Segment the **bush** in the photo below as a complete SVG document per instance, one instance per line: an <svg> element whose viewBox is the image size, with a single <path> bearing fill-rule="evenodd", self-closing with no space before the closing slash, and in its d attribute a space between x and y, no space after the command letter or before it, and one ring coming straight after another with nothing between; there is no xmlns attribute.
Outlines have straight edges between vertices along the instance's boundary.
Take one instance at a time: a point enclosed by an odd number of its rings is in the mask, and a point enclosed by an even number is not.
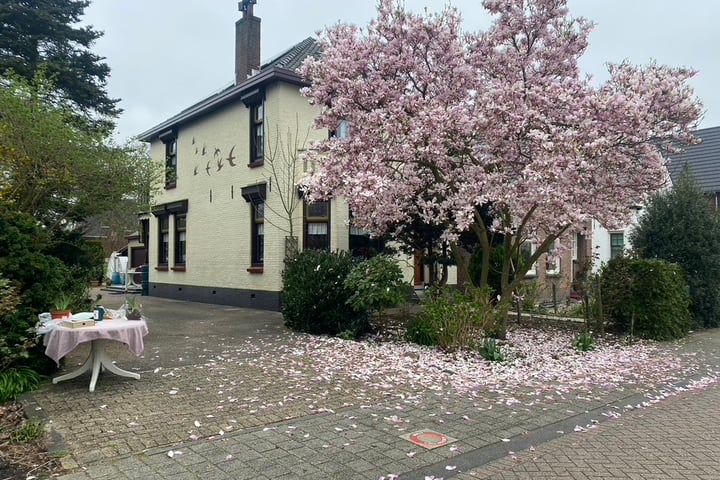
<svg viewBox="0 0 720 480"><path fill-rule="evenodd" d="M601 288L604 310L610 317L615 327L624 333L657 340L669 340L683 337L688 333L693 324L690 312L690 299L683 271L680 267L662 260L654 260L623 258L612 259L601 271Z"/></svg>
<svg viewBox="0 0 720 480"><path fill-rule="evenodd" d="M503 362L505 358L495 338L486 338L480 346L478 351L482 357L486 360L493 362Z"/></svg>
<svg viewBox="0 0 720 480"><path fill-rule="evenodd" d="M493 289L493 296L499 295L501 288L501 279L504 256L504 251L502 245L493 247L490 254L490 261L487 284ZM480 283L483 268L482 263L482 248L478 245L474 250L470 258L468 266L468 273L474 285L480 285Z"/></svg>
<svg viewBox="0 0 720 480"><path fill-rule="evenodd" d="M438 342L437 327L433 319L431 319L423 315L418 315L410 320L407 325L405 338L409 341L424 346L437 346Z"/></svg>
<svg viewBox="0 0 720 480"><path fill-rule="evenodd" d="M12 297L12 308L0 308L0 348L5 353L12 349L13 360L9 366L30 366L43 374L56 368L55 363L46 356L41 346L33 346L33 329L37 321L37 314L50 309L58 297L63 294L73 297L71 308L81 310L90 304L87 294L90 273L87 266L97 262L97 255L86 252L81 238L64 233L55 239L31 216L11 210L6 205L0 203L0 277L6 278L13 294L8 291L0 292L3 296L8 295ZM93 260L66 263L55 255L61 255L65 258L93 258Z"/></svg>
<svg viewBox="0 0 720 480"><path fill-rule="evenodd" d="M576 337L575 337L573 341L573 345L575 349L581 352L586 352L595 349L595 344L591 334L588 332L583 332Z"/></svg>
<svg viewBox="0 0 720 480"><path fill-rule="evenodd" d="M380 317L383 310L400 304L406 297L406 285L403 280L403 273L395 260L382 254L356 264L345 280L345 286L352 294L348 301L353 308L358 311L377 311Z"/></svg>
<svg viewBox="0 0 720 480"><path fill-rule="evenodd" d="M0 403L15 401L22 394L36 389L40 384L41 376L31 369L26 367L18 367L9 369L0 373Z"/></svg>
<svg viewBox="0 0 720 480"><path fill-rule="evenodd" d="M345 280L358 262L347 252L331 252L307 250L296 254L286 261L283 276L283 286L282 309L285 325L294 330L308 333L336 335L342 332L346 337L350 334L356 337L370 330L370 325L365 311L353 308L349 302L353 293L345 285Z"/></svg>
<svg viewBox="0 0 720 480"><path fill-rule="evenodd" d="M651 198L646 210L639 220L639 225L631 234L630 240L637 253L644 258L662 259L679 265L684 269L692 301L691 312L697 326L704 327L720 327L720 225L717 214L711 211L705 194L692 178L686 167L678 182L674 184L672 189L662 192Z"/></svg>
<svg viewBox="0 0 720 480"><path fill-rule="evenodd" d="M454 351L473 348L475 342L475 338L480 330L486 326L493 317L494 313L491 301L491 289L470 289L464 293L448 287L431 289L425 294L424 309L416 318L410 321L407 328L406 337L409 341L423 345L436 346L446 351Z"/></svg>

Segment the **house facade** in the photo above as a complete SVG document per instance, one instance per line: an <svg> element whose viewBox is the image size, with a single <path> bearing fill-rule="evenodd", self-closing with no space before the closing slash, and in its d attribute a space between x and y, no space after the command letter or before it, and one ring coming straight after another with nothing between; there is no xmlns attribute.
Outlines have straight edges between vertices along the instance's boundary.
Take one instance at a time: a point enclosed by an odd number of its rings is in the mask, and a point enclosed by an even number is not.
<svg viewBox="0 0 720 480"><path fill-rule="evenodd" d="M347 125L339 125L336 132L313 129L313 121L320 111L299 93L307 84L295 71L307 57L320 54L317 40L307 38L276 57L260 64L260 19L253 14L252 2L240 2L242 17L236 24L236 78L233 85L203 100L141 134L138 139L150 143L151 158L166 167L165 184L151 212L141 219L140 241L146 246L149 283L148 294L153 296L272 310L280 309L283 263L287 255L301 249L350 250L360 254L379 249L380 245L363 231L351 226L348 205L341 199L311 204L305 202L297 186L302 177L316 167L302 160L302 151L314 141L347 134ZM422 284L427 279L427 268L403 257L406 281ZM456 281L454 268L449 282Z"/></svg>
<svg viewBox="0 0 720 480"><path fill-rule="evenodd" d="M698 130L694 133L699 143L684 147L682 153L672 154L668 167L669 178L668 185L677 183L684 168L688 168L695 181L706 195L711 209L717 212L720 205L720 127L712 127ZM636 207L633 219L625 228L614 230L608 230L598 222L592 221L592 254L594 255L593 272L597 273L610 259L626 254L632 247L628 237L637 224L642 211L642 207Z"/></svg>

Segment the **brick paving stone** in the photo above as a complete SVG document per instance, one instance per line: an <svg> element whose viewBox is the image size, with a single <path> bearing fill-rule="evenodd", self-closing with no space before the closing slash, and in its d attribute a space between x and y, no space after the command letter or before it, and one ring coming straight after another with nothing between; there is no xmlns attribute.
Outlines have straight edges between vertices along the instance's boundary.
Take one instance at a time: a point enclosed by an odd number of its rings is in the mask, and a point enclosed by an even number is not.
<svg viewBox="0 0 720 480"><path fill-rule="evenodd" d="M94 393L87 392L88 377L55 385L46 385L29 399L31 411L36 405L65 443L62 447L81 468L61 477L65 480L86 479L89 471L99 474L113 467L119 479L146 478L205 478L364 478L375 479L391 473L401 474L401 479L421 478L426 468L437 467L447 479L445 465L466 460L470 468L458 475L476 479L485 472L493 478L572 478L580 470L588 478L612 478L611 474L641 479L644 471L653 474L645 478L674 478L666 475L692 472L691 480L710 478L719 471L712 454L713 440L701 451L687 451L687 443L698 440L711 422L705 408L695 407L695 392L685 392L648 409L624 413L620 419L608 421L584 434L569 433L535 446L535 452L519 451L513 458L500 449L501 459L487 463L482 454L495 448L503 437L518 441L584 412L622 402L634 395L659 388L661 384L635 384L623 389L537 398L533 392L517 392L518 404L507 404L484 397L473 398L404 388L403 397L371 388L337 372L328 382L309 366L296 373L313 387L307 391L294 390L299 377L268 373L258 359L260 353L303 343L303 337L285 332L279 314L150 298L143 302L151 319L144 357L133 357L119 344L111 352L120 367L142 373L140 381L102 374ZM697 333L687 341L667 346L677 355L717 372L720 334L712 331ZM635 448L659 435L653 424L656 413L675 401L703 420L673 420L662 434L664 439L677 439L681 443L664 445L664 457L673 456L675 463L666 463L651 450ZM456 452L448 446L428 451L400 438L401 434L427 427L458 439ZM634 419L632 439L609 436L604 446L595 446L592 439L605 439L604 433ZM74 368L86 352L80 349L67 358L66 368ZM627 452L637 452L643 470L636 469L636 459L626 459ZM182 450L183 454L170 460L167 450ZM553 462L528 461L532 454ZM583 455L573 455L574 448L583 450ZM400 424L386 419L399 416ZM195 442L190 434L201 436ZM227 463L228 453L235 459Z"/></svg>
<svg viewBox="0 0 720 480"><path fill-rule="evenodd" d="M636 410L625 413L618 419L606 422L584 433L572 433L544 444L531 451L518 452L514 458L507 457L457 476L461 480L505 477L515 479L524 478L530 467L538 469L532 473L538 480L565 477L575 480L610 478L653 479L679 479L698 480L704 478L720 478L720 459L716 453L720 451L720 392L720 382L699 390L688 391L667 399L645 410ZM622 449L612 448L616 443L623 445Z"/></svg>

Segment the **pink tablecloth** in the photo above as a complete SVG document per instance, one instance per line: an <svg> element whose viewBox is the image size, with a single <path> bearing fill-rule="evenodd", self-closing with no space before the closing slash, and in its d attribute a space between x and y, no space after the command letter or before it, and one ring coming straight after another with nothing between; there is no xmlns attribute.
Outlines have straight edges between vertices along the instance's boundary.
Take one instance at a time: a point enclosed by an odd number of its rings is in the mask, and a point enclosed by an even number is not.
<svg viewBox="0 0 720 480"><path fill-rule="evenodd" d="M113 340L127 344L130 351L138 357L144 350L143 337L149 332L145 320L125 320L115 319L102 321L91 327L73 328L67 328L59 325L51 331L45 335L46 355L51 358L59 364L59 360L74 350L80 343L89 342L99 339Z"/></svg>

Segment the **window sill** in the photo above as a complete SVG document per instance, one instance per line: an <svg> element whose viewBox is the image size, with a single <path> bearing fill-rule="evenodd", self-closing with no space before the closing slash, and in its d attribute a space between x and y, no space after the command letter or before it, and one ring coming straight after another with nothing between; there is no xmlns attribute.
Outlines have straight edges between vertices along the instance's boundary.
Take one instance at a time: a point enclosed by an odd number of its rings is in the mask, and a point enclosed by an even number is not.
<svg viewBox="0 0 720 480"><path fill-rule="evenodd" d="M247 268L247 272L251 273L252 274L262 274L264 271L264 267L260 266L258 267L253 267Z"/></svg>
<svg viewBox="0 0 720 480"><path fill-rule="evenodd" d="M154 268L156 269L154 270L159 271L168 271L168 266L166 265L160 265Z"/></svg>
<svg viewBox="0 0 720 480"><path fill-rule="evenodd" d="M257 160L252 162L247 165L250 168L255 168L264 166L264 159L260 159L262 160Z"/></svg>
<svg viewBox="0 0 720 480"><path fill-rule="evenodd" d="M176 188L176 183L173 182L165 185L165 189L168 190Z"/></svg>
<svg viewBox="0 0 720 480"><path fill-rule="evenodd" d="M182 265L178 265L180 266L175 266L171 268L171 270L179 272L185 272L186 270L186 266Z"/></svg>

